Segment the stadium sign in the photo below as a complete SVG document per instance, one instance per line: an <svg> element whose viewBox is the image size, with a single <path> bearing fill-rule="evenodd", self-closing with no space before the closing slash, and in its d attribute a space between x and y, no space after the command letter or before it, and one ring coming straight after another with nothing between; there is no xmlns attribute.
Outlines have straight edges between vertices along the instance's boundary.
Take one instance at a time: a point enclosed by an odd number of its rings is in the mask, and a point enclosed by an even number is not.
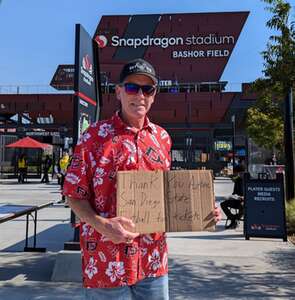
<svg viewBox="0 0 295 300"><path fill-rule="evenodd" d="M157 46L165 49L170 46L189 45L187 46L194 45L222 45L235 44L235 39L233 35L218 36L214 34L210 34L205 36L197 36L193 35L185 38L181 37L152 37L148 35L142 38L137 37L131 38L122 38L118 36L112 36L110 45L114 47L130 47L137 48L143 46ZM105 47L108 43L107 38L103 35L96 36L96 40L101 48Z"/></svg>

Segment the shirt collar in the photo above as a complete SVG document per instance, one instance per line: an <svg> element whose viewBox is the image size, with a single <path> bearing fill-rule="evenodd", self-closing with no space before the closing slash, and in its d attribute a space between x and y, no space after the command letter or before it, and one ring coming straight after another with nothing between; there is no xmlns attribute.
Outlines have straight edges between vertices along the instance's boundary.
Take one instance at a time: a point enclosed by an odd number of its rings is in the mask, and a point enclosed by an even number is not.
<svg viewBox="0 0 295 300"><path fill-rule="evenodd" d="M120 114L120 111L116 111L116 112L112 117L112 121L116 129L124 129L129 130L133 132L136 130L134 128L127 125L121 118L119 112ZM153 125L150 121L148 117L146 115L144 122L143 128L140 130L148 130L151 132L153 132Z"/></svg>

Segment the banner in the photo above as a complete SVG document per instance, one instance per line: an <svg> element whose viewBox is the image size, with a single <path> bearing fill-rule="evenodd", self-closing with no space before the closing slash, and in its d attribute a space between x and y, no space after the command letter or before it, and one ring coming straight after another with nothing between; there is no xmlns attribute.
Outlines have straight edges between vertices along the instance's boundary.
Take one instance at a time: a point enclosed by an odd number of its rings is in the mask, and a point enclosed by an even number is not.
<svg viewBox="0 0 295 300"><path fill-rule="evenodd" d="M74 114L73 121L74 119L73 132L73 146L75 146L80 136L89 126L92 123L99 119L100 108L99 101L101 97L99 76L96 75L99 74L98 51L96 51L97 43L94 43L91 37L80 24L76 24L75 39L75 72L74 89L75 93L74 102ZM72 210L71 213L71 222L73 227L75 228L73 241L64 244L64 250L79 250L79 227L75 225L79 222Z"/></svg>
<svg viewBox="0 0 295 300"><path fill-rule="evenodd" d="M97 73L99 69L98 66L98 60L96 56L98 53L95 49L96 45L93 41L91 37L80 24L76 24L75 58L75 80L74 89L75 93L74 114L74 145L76 144L79 137L88 127L93 122L99 118L99 95L98 91L99 83Z"/></svg>

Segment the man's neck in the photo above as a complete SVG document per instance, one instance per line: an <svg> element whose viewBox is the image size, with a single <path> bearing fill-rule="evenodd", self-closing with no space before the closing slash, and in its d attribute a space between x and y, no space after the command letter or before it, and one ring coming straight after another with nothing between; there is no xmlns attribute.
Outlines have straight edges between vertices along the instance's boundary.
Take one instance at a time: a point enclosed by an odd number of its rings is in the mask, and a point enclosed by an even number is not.
<svg viewBox="0 0 295 300"><path fill-rule="evenodd" d="M119 115L124 122L125 123L129 126L137 130L141 130L143 128L145 120L145 117L139 119L135 119L127 118L121 113L123 112L119 112Z"/></svg>

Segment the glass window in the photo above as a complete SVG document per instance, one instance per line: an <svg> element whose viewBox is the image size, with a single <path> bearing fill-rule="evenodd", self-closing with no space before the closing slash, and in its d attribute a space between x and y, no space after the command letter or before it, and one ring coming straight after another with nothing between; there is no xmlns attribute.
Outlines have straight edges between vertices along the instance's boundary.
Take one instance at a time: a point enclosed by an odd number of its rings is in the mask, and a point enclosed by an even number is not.
<svg viewBox="0 0 295 300"><path fill-rule="evenodd" d="M203 151L201 149L197 149L196 151L195 149L195 157L194 158L195 162L201 162L201 155Z"/></svg>
<svg viewBox="0 0 295 300"><path fill-rule="evenodd" d="M184 160L184 151L182 150L172 150L171 153L171 157L173 162L183 162Z"/></svg>

